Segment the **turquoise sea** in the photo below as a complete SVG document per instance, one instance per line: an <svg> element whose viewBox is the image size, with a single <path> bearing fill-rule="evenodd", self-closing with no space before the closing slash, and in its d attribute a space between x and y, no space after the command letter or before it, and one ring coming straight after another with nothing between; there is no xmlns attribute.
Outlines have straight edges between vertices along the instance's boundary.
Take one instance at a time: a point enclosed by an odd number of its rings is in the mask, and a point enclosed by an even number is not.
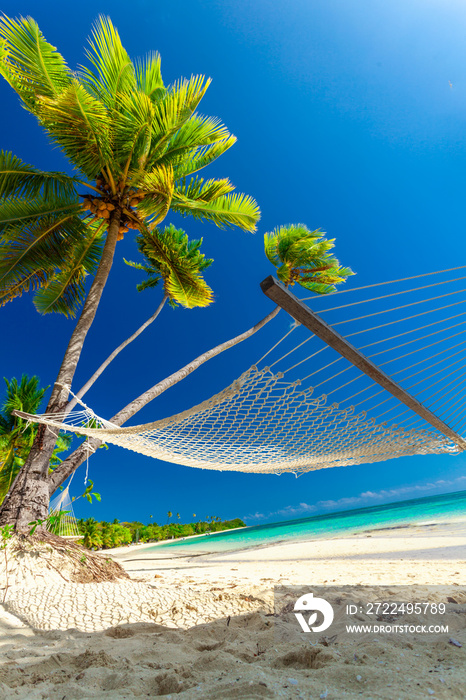
<svg viewBox="0 0 466 700"><path fill-rule="evenodd" d="M455 519L466 520L466 491L462 491L381 505L335 512L316 516L249 527L161 544L144 550L163 555L181 556L231 551L281 542L289 542L334 537L339 535L386 528L407 526L410 524L437 523Z"/></svg>

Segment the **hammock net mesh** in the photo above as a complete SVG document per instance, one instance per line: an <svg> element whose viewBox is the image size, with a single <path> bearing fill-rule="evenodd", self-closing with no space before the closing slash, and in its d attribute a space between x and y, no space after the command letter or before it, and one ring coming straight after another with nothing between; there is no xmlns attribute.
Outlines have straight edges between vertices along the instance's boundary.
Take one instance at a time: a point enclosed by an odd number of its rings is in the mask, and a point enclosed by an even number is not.
<svg viewBox="0 0 466 700"><path fill-rule="evenodd" d="M169 462L198 468L262 473L303 472L324 468L382 461L401 456L458 453L462 448L417 415L332 349L282 312L279 339L265 355L224 390L199 404L174 416L142 425L119 427L101 418L83 404L83 410L61 415L36 416L31 419ZM342 333L414 397L425 403L443 420L448 420L454 430L461 430L466 416L466 384L464 380L466 364L465 317L466 290L463 267L426 275L415 285L404 280L386 283L396 285L375 297L342 297L343 292L332 295L330 308L319 310L329 297L313 297L313 308ZM347 309L356 306L355 317Z"/></svg>

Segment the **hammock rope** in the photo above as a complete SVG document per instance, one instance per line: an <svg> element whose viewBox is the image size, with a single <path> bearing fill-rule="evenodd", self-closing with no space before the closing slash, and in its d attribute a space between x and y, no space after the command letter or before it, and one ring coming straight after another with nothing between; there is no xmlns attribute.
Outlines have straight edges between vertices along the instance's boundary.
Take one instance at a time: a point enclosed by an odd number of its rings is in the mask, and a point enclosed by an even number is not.
<svg viewBox="0 0 466 700"><path fill-rule="evenodd" d="M48 525L47 529L58 536L70 539L78 539L81 537L72 505L72 501L69 493L69 489L74 475L73 473L67 485L51 502L49 508L49 515L54 516L58 516L57 522Z"/></svg>
<svg viewBox="0 0 466 700"><path fill-rule="evenodd" d="M223 390L195 406L167 418L136 426L120 427L99 417L80 400L82 410L29 418L47 424L166 461L199 468L263 473L302 472L331 467L378 462L397 457L421 454L456 454L463 448L440 432L296 321L290 326L288 317L286 330L259 361ZM326 309L340 314L332 325L353 324L346 338L372 333L361 349L384 344L371 358L386 355L381 365L392 367L391 377L402 377L403 390L417 390L413 397L436 406L438 419L445 420L438 411L455 418L455 430L463 428L464 416L462 397L465 391L465 367L459 348L464 343L449 341L466 332L465 313L443 318L444 309L466 302L466 289L456 287L466 277L454 277L407 289L397 289L392 293ZM367 328L361 325L375 316L400 311L421 304L430 304L428 310ZM336 292L332 296L466 269L462 267ZM377 310L351 319L346 318L346 310L350 305L379 303ZM383 305L390 296L413 294L411 302L388 309ZM432 308L432 302L456 294L464 296L453 304ZM449 284L452 288L439 296L428 296L430 287ZM399 324L397 331L384 339L382 329ZM413 321L432 314L432 321L415 327ZM406 335L411 338L390 348L386 346ZM309 368L304 377L297 375L297 368ZM444 324L461 316L464 320L449 326ZM442 324L441 328L425 334L423 330ZM396 349L408 347L409 351L395 356ZM346 390L356 382L359 386L356 393ZM424 340L434 336L438 338L426 346ZM447 335L452 328L461 328L457 333ZM415 377L416 381L409 386L404 383ZM415 356L415 362L408 364L410 356ZM317 383L309 384L310 378L317 378ZM439 350L431 354L430 347ZM262 366L266 357L269 365Z"/></svg>

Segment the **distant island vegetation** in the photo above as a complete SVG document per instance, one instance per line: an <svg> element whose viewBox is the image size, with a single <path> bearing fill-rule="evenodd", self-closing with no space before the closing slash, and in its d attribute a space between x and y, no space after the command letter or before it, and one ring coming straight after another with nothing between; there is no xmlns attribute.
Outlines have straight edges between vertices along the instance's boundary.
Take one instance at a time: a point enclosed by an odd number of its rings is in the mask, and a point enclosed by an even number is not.
<svg viewBox="0 0 466 700"><path fill-rule="evenodd" d="M179 523L179 514L177 514L178 522L168 522L164 526L153 522L146 525L139 521L127 522L120 522L116 519L112 522L98 521L91 517L87 519L81 519L77 521L79 531L82 535L81 545L89 549L107 549L137 543L157 542L228 530L238 528L246 527L245 523L239 518L222 521L218 516L212 516L206 519L188 523ZM172 518L172 513L168 512L168 521Z"/></svg>

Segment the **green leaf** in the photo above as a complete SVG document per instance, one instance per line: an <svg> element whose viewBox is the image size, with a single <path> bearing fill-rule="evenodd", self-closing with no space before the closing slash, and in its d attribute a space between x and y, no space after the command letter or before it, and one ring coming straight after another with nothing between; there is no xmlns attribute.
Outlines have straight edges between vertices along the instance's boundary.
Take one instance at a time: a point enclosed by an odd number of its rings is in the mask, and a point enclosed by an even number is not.
<svg viewBox="0 0 466 700"><path fill-rule="evenodd" d="M325 294L335 291L335 285L344 282L348 276L354 274L350 268L341 267L338 260L329 252L334 246L334 239L326 239L323 232L319 230L310 231L304 224L294 224L278 227L271 233L266 233L264 237L264 247L265 253L270 262L276 267L278 278L286 285L292 285L297 282L305 288L319 294Z"/></svg>
<svg viewBox="0 0 466 700"><path fill-rule="evenodd" d="M35 114L42 98L55 98L71 83L72 75L61 54L57 52L56 48L45 40L36 22L30 17L15 20L4 15L0 20L0 41L2 45L2 50L0 56L0 73L17 92L27 108Z"/></svg>
<svg viewBox="0 0 466 700"><path fill-rule="evenodd" d="M161 60L160 55L156 52L152 52L142 59L135 61L135 73L137 88L146 95L153 101L159 100L166 92L161 73Z"/></svg>
<svg viewBox="0 0 466 700"><path fill-rule="evenodd" d="M67 205L64 200L46 201L38 198L32 202L21 200L5 202L0 211L0 232L3 227L3 236L0 240L0 305L5 303L27 291L47 286L53 282L59 275L75 268L76 262L89 235L87 226L76 214L80 209L78 203L72 202ZM95 269L96 250L84 260L84 271Z"/></svg>
<svg viewBox="0 0 466 700"><path fill-rule="evenodd" d="M176 161L175 170L175 175L176 179L180 179L190 175L202 169L211 163L228 150L231 146L235 144L237 139L233 135L209 146L199 148L191 149L183 153L181 157Z"/></svg>
<svg viewBox="0 0 466 700"><path fill-rule="evenodd" d="M207 306L213 299L212 291L205 282L201 274L203 270L210 266L213 261L207 258L199 251L202 240L189 241L185 232L170 225L161 231L156 228L152 230L142 229L137 239L138 247L148 264L144 265L130 263L133 267L144 270L148 275L148 279L137 286L139 291L155 286L160 278L163 282L165 293L173 303L178 303L188 308Z"/></svg>
<svg viewBox="0 0 466 700"><path fill-rule="evenodd" d="M35 308L42 314L57 312L69 317L74 317L85 296L85 279L88 274L94 274L97 269L103 247L103 236L101 228L102 224L95 224L87 228L83 226L83 233L82 237L72 250L72 256L67 262L66 267L56 274L53 280L45 287L37 291L34 301Z"/></svg>
<svg viewBox="0 0 466 700"><path fill-rule="evenodd" d="M30 532L29 530L29 535L33 535L37 527L42 525L45 521L41 519L37 519L37 520L29 522L28 525L31 526L32 526Z"/></svg>
<svg viewBox="0 0 466 700"><path fill-rule="evenodd" d="M96 97L102 100L108 108L113 109L120 93L131 92L136 89L136 80L134 67L129 56L123 46L118 32L112 23L110 18L100 15L93 28L92 36L89 40L90 49L86 50L86 55L92 66L92 69L82 68L82 77L93 90Z"/></svg>
<svg viewBox="0 0 466 700"><path fill-rule="evenodd" d="M111 132L107 109L98 99L93 96L74 78L70 85L58 96L54 99L43 98L38 114L41 124L45 127L52 138L63 150L67 157L74 163L91 179L96 178L105 166L112 163Z"/></svg>
<svg viewBox="0 0 466 700"><path fill-rule="evenodd" d="M77 179L58 172L45 172L37 169L25 163L10 152L2 151L0 153L0 198L11 197L24 197L30 200L41 195L45 200L49 197L57 198L62 197L71 197L76 194L75 188L77 183Z"/></svg>
<svg viewBox="0 0 466 700"><path fill-rule="evenodd" d="M182 184L175 188L172 201L171 209L183 216L191 215L196 219L201 219L213 222L220 228L237 226L247 231L255 231L257 223L260 217L260 211L258 205L252 197L239 193L219 197L210 201L205 201L201 198L192 200L186 193L187 187Z"/></svg>
<svg viewBox="0 0 466 700"><path fill-rule="evenodd" d="M139 191L147 194L138 205L137 210L143 216L149 218L151 222L155 225L163 220L167 214L171 205L174 189L174 182L173 169L170 167L161 166L145 174L139 185Z"/></svg>

